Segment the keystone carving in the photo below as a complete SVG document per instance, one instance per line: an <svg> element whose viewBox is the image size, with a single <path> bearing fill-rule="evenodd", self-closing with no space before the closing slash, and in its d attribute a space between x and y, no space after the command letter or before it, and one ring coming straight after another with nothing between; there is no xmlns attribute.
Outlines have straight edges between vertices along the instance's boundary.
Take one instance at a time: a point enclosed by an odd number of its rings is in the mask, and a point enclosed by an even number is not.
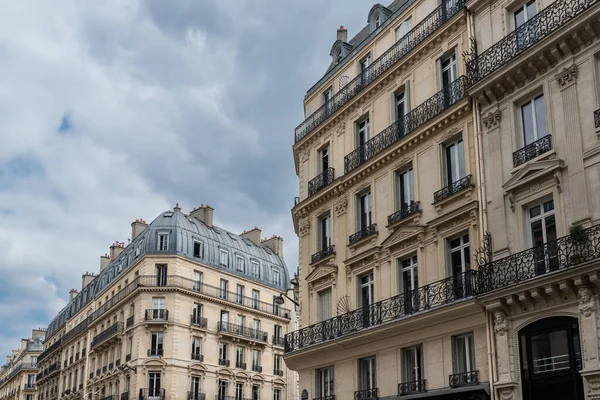
<svg viewBox="0 0 600 400"><path fill-rule="evenodd" d="M567 68L563 68L559 73L554 76L559 86L562 88L566 87L567 85L576 81L578 73L578 69L576 63Z"/></svg>
<svg viewBox="0 0 600 400"><path fill-rule="evenodd" d="M484 126L489 130L490 130L498 126L501 118L501 110L497 110L493 112L489 112L486 116L484 116L482 121L483 121Z"/></svg>

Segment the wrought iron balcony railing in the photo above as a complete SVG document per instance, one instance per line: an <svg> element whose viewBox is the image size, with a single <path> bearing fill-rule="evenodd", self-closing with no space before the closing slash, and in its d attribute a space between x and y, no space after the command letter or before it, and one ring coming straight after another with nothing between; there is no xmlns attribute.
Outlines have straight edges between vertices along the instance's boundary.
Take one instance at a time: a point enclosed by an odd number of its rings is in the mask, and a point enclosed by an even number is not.
<svg viewBox="0 0 600 400"><path fill-rule="evenodd" d="M594 120L595 128L600 128L600 109L599 109L594 112Z"/></svg>
<svg viewBox="0 0 600 400"><path fill-rule="evenodd" d="M308 184L308 197L313 195L334 181L334 168L331 167L326 169L321 173L311 180Z"/></svg>
<svg viewBox="0 0 600 400"><path fill-rule="evenodd" d="M127 363L128 362L131 361L131 357L132 359L131 353L129 354L127 354L125 359Z"/></svg>
<svg viewBox="0 0 600 400"><path fill-rule="evenodd" d="M236 368L237 368L241 369L246 370L247 366L248 365L244 362L236 362Z"/></svg>
<svg viewBox="0 0 600 400"><path fill-rule="evenodd" d="M525 163L551 150L551 135L547 135L542 138L520 149L513 153L513 165L516 169L516 167Z"/></svg>
<svg viewBox="0 0 600 400"><path fill-rule="evenodd" d="M110 362L112 363L109 363L108 368L109 371L113 369L114 367L114 362Z"/></svg>
<svg viewBox="0 0 600 400"><path fill-rule="evenodd" d="M284 346L284 338L283 336L279 336L273 335L272 337L272 341L273 345L280 346Z"/></svg>
<svg viewBox="0 0 600 400"><path fill-rule="evenodd" d="M399 210L388 216L388 225L392 225L401 220L420 211L420 202L412 202L407 204L403 204Z"/></svg>
<svg viewBox="0 0 600 400"><path fill-rule="evenodd" d="M149 357L162 357L164 353L164 349L162 348L150 348L152 349L148 349L148 353L147 353Z"/></svg>
<svg viewBox="0 0 600 400"><path fill-rule="evenodd" d="M590 8L599 3L599 0L557 0L547 7L488 49L467 62L467 73L469 85L473 85L485 78L509 63L534 45L560 29Z"/></svg>
<svg viewBox="0 0 600 400"><path fill-rule="evenodd" d="M262 367L261 365L253 364L252 365L252 371L255 372L262 373L263 368Z"/></svg>
<svg viewBox="0 0 600 400"><path fill-rule="evenodd" d="M91 344L91 348L93 349L101 344L118 335L123 333L123 322L117 322L99 334L94 337Z"/></svg>
<svg viewBox="0 0 600 400"><path fill-rule="evenodd" d="M226 359L223 359L219 358L218 363L221 366L225 366L229 367L230 365L230 360Z"/></svg>
<svg viewBox="0 0 600 400"><path fill-rule="evenodd" d="M129 400L129 392L125 392L121 394L120 399L121 400Z"/></svg>
<svg viewBox="0 0 600 400"><path fill-rule="evenodd" d="M378 399L378 388L370 388L372 389L367 389L359 390L354 392L354 400L367 400Z"/></svg>
<svg viewBox="0 0 600 400"><path fill-rule="evenodd" d="M378 134L352 152L345 156L344 161L344 171L346 174L357 168L370 159L380 153L411 133L417 128L458 102L467 95L466 88L466 80L463 75L449 85L421 104Z"/></svg>
<svg viewBox="0 0 600 400"><path fill-rule="evenodd" d="M398 384L398 395L400 396L415 393L426 392L426 379L422 379L424 380L419 380L415 381L405 382Z"/></svg>
<svg viewBox="0 0 600 400"><path fill-rule="evenodd" d="M58 340L43 351L38 357L38 362L42 361L51 354L55 351L61 348L62 342L62 338L59 338Z"/></svg>
<svg viewBox="0 0 600 400"><path fill-rule="evenodd" d="M279 369L274 369L273 372L273 374L279 376L283 376L283 370Z"/></svg>
<svg viewBox="0 0 600 400"><path fill-rule="evenodd" d="M102 369L100 368L96 370L96 376L100 375L102 373Z"/></svg>
<svg viewBox="0 0 600 400"><path fill-rule="evenodd" d="M335 254L335 250L334 245L331 245L319 251L311 256L311 264L314 264L326 258Z"/></svg>
<svg viewBox="0 0 600 400"><path fill-rule="evenodd" d="M160 321L158 322L168 321L168 310L164 309L148 309L146 310L145 311L145 320L148 321Z"/></svg>
<svg viewBox="0 0 600 400"><path fill-rule="evenodd" d="M330 395L328 396L323 396L312 399L314 400L336 400L336 396L334 395Z"/></svg>
<svg viewBox="0 0 600 400"><path fill-rule="evenodd" d="M448 186L434 193L434 203L438 202L451 196L469 187L475 186L471 183L472 175L468 175L452 183Z"/></svg>
<svg viewBox="0 0 600 400"><path fill-rule="evenodd" d="M398 320L420 311L424 311L443 306L471 297L476 294L475 288L477 271L470 270L464 273L446 278L421 287L413 291L400 294L315 324L300 329L285 335L285 352L289 353L307 347L323 343L393 321Z"/></svg>
<svg viewBox="0 0 600 400"><path fill-rule="evenodd" d="M187 399L190 400L206 400L206 396L205 393L195 392L190 392L192 391L188 392L188 396Z"/></svg>
<svg viewBox="0 0 600 400"><path fill-rule="evenodd" d="M478 370L454 374L449 376L449 386L452 388L471 385L475 385L479 383L478 378Z"/></svg>
<svg viewBox="0 0 600 400"><path fill-rule="evenodd" d="M391 68L403 57L421 43L447 21L463 9L465 0L446 1L426 17L410 31L379 57L364 71L348 83L332 97L330 101L324 104L303 121L295 130L295 142L299 141L352 99L367 86Z"/></svg>
<svg viewBox="0 0 600 400"><path fill-rule="evenodd" d="M133 326L134 322L134 317L133 315L129 317L128 316L126 323L126 328L129 328Z"/></svg>
<svg viewBox="0 0 600 400"><path fill-rule="evenodd" d="M219 321L218 324L218 331L227 333L238 336L244 337L249 339L256 340L263 342L267 342L268 338L267 332L248 327L235 324L227 322Z"/></svg>
<svg viewBox="0 0 600 400"><path fill-rule="evenodd" d="M68 343L74 338L85 332L86 332L90 322L91 322L91 318L87 317L89 318L86 318L76 326L72 329L62 336L61 341L62 344L66 344Z"/></svg>
<svg viewBox="0 0 600 400"><path fill-rule="evenodd" d="M203 354L197 353L191 353L191 359L194 360L201 362L205 361L204 360Z"/></svg>
<svg viewBox="0 0 600 400"><path fill-rule="evenodd" d="M191 315L191 325L197 327L203 328L206 329L207 327L207 318L198 316L199 315Z"/></svg>
<svg viewBox="0 0 600 400"><path fill-rule="evenodd" d="M499 289L542 276L549 273L575 267L586 262L600 259L600 224L571 235L565 236L536 247L531 248L491 262L480 267L478 275L478 292L485 293Z"/></svg>
<svg viewBox="0 0 600 400"><path fill-rule="evenodd" d="M351 245L358 242L363 239L378 233L377 230L377 226L376 224L372 224L362 229L349 236L349 244Z"/></svg>
<svg viewBox="0 0 600 400"><path fill-rule="evenodd" d="M153 388L141 388L139 391L139 400L164 400L166 399L165 394L165 389Z"/></svg>
<svg viewBox="0 0 600 400"><path fill-rule="evenodd" d="M32 384L28 383L25 383L24 386L24 390L28 391L33 390L35 390L35 384L31 383Z"/></svg>

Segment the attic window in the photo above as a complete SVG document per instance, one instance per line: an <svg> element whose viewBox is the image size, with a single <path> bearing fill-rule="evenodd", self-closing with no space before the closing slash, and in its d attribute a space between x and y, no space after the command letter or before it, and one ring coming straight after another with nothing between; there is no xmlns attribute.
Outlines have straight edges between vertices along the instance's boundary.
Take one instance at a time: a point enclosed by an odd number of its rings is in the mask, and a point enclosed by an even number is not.
<svg viewBox="0 0 600 400"><path fill-rule="evenodd" d="M169 234L167 233L159 233L158 236L158 250L161 251L167 251L169 248L168 243L169 245Z"/></svg>
<svg viewBox="0 0 600 400"><path fill-rule="evenodd" d="M244 239L244 241L249 247L253 246L253 243L248 239Z"/></svg>
<svg viewBox="0 0 600 400"><path fill-rule="evenodd" d="M173 216L173 212L165 212L163 215L164 217L169 218Z"/></svg>
<svg viewBox="0 0 600 400"><path fill-rule="evenodd" d="M335 54L335 60L336 64L340 62L343 58L341 47L341 46L337 48Z"/></svg>
<svg viewBox="0 0 600 400"><path fill-rule="evenodd" d="M231 239L236 240L238 239L233 235L234 234L228 232L228 235Z"/></svg>
<svg viewBox="0 0 600 400"><path fill-rule="evenodd" d="M226 267L228 266L228 251L223 249L221 249L220 252L220 265Z"/></svg>
<svg viewBox="0 0 600 400"><path fill-rule="evenodd" d="M378 12L374 17L375 19L374 18L375 29L379 28L379 27L381 24L381 13Z"/></svg>
<svg viewBox="0 0 600 400"><path fill-rule="evenodd" d="M198 241L194 241L194 243L193 256L196 258L202 258L202 243Z"/></svg>

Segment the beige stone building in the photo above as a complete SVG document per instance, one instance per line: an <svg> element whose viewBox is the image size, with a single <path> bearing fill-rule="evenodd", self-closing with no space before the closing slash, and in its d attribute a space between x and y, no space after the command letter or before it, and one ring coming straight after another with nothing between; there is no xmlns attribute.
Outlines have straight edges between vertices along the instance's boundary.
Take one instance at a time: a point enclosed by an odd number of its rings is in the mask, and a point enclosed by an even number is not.
<svg viewBox="0 0 600 400"><path fill-rule="evenodd" d="M37 359L43 348L43 343L46 332L45 329L33 329L30 338L25 339L21 339L21 345L19 349L13 350L11 354L6 357L6 363L0 368L0 399L5 400L33 400L37 398L36 375L38 371Z"/></svg>
<svg viewBox="0 0 600 400"><path fill-rule="evenodd" d="M473 23L462 0L400 0L385 6L376 3L366 15L369 24L351 39L341 27L331 50L332 63L324 75L308 92L304 100L306 120L295 129L294 157L299 183L299 199L292 212L299 243L299 295L301 306L301 328L287 335L285 360L289 367L299 372L302 397L321 400L394 398L487 399L490 392L487 316L475 299L476 272L471 259L483 236L481 206L482 148L474 126L476 119L466 88L466 69L461 55L470 49L469 33Z"/></svg>
<svg viewBox="0 0 600 400"><path fill-rule="evenodd" d="M283 338L296 314L282 302L291 282L283 258L283 240L277 236L261 241L261 231L255 227L239 236L213 225L213 209L205 205L185 215L177 205L173 210L162 213L149 225L140 219L132 223L131 244L117 243L110 247L110 254L101 257L100 273L83 275L81 291L72 290L68 304L49 325L43 353L38 358L40 372L37 378L40 400L69 399L133 399L146 400L263 399L275 400L294 399L295 376L283 363ZM288 394L288 382L293 386Z"/></svg>
<svg viewBox="0 0 600 400"><path fill-rule="evenodd" d="M600 382L598 288L600 257L600 133L600 109L600 3L595 0L469 0L467 6L472 13L476 45L467 60L468 91L480 111L479 134L482 138L485 169L485 199L482 209L488 221L491 242L486 245L492 251L481 260L479 292L479 300L488 311L492 336L490 351L494 356L492 379L496 398L517 400L558 399L567 400L600 398Z"/></svg>

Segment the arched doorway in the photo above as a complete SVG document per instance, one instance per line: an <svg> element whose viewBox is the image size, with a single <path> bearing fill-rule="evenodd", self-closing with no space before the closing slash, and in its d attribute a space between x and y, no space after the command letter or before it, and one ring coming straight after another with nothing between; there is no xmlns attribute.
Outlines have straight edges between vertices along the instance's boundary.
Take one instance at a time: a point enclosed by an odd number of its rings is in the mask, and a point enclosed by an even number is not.
<svg viewBox="0 0 600 400"><path fill-rule="evenodd" d="M519 333L519 345L523 394L523 400L545 400L550 399L573 400L584 400L582 380L579 372L582 368L578 319L570 317L552 317L535 322L522 329Z"/></svg>

